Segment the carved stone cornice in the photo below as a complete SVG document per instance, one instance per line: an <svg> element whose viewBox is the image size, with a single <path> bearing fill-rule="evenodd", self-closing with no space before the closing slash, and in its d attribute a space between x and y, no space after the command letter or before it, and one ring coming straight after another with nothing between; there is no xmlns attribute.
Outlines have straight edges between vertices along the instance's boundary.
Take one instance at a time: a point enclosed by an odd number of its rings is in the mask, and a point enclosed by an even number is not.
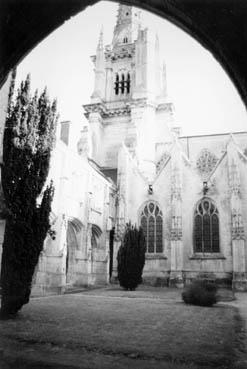
<svg viewBox="0 0 247 369"><path fill-rule="evenodd" d="M114 108L110 109L105 106L106 105L99 103L95 103L97 104L91 104L83 105L85 112L85 117L88 118L91 113L98 113L100 114L102 118L106 118L118 116L126 116L130 115L131 110L129 105L126 105L122 107Z"/></svg>
<svg viewBox="0 0 247 369"><path fill-rule="evenodd" d="M147 98L140 98L138 99L133 99L131 102L131 107L133 108L137 108L146 107L147 105Z"/></svg>
<svg viewBox="0 0 247 369"><path fill-rule="evenodd" d="M147 97L143 97L141 98L133 98L133 99L130 104L131 106L131 108L143 108L150 107L154 109L158 108L157 107L157 104L155 100L148 99Z"/></svg>
<svg viewBox="0 0 247 369"><path fill-rule="evenodd" d="M105 47L104 56L106 61L109 62L113 62L120 59L129 58L133 58L135 54L135 44L133 43L134 44L129 44L124 46L122 45L116 48L114 48L114 52L109 45L106 45ZM96 59L96 55L93 55L90 57L93 63L95 63Z"/></svg>
<svg viewBox="0 0 247 369"><path fill-rule="evenodd" d="M156 109L158 111L163 111L171 113L175 110L174 109L173 103L161 103L160 105L159 103Z"/></svg>
<svg viewBox="0 0 247 369"><path fill-rule="evenodd" d="M135 54L135 45L133 42L132 44L124 45L119 45L119 46L114 48L114 50L106 49L105 54L105 60L113 62L118 60L121 59L129 58L133 58Z"/></svg>
<svg viewBox="0 0 247 369"><path fill-rule="evenodd" d="M121 51L117 53L112 53L109 57L108 55L106 60L110 60L109 59L113 62L120 59L131 58L133 57L133 53L132 53L127 50L123 50L125 51Z"/></svg>
<svg viewBox="0 0 247 369"><path fill-rule="evenodd" d="M83 105L85 112L84 114L87 119L91 113L99 113L102 117L104 116L106 112L106 108L104 104L100 103L97 103L93 104L87 104Z"/></svg>
<svg viewBox="0 0 247 369"><path fill-rule="evenodd" d="M107 110L107 117L122 116L130 115L130 107L128 106L126 106L122 108L111 109Z"/></svg>

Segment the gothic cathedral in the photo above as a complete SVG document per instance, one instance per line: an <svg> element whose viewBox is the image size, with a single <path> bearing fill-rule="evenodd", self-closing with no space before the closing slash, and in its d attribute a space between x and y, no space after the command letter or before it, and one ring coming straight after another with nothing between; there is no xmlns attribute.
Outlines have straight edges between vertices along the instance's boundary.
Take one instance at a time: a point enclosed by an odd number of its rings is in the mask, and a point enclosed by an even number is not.
<svg viewBox="0 0 247 369"><path fill-rule="evenodd" d="M92 158L100 167L102 172L113 180L116 186L115 250L117 250L126 222L130 221L135 224L141 225L146 235L147 248L144 278L146 282L170 285L181 285L203 273L223 283L234 283L235 288L247 289L247 254L245 236L247 228L247 160L245 149L247 145L247 133L243 133L186 137L181 137L173 115L173 105L167 94L166 68L159 55L159 38L147 29L143 29L140 19L140 12L129 6L120 5L111 45L103 47L103 36L101 32L96 54L93 58L95 69L95 83L90 105L84 105L91 133L93 150Z"/></svg>
<svg viewBox="0 0 247 369"><path fill-rule="evenodd" d="M111 44L104 46L103 41L103 32L101 31L96 53L92 58L95 74L95 81L90 103L83 106L88 125L84 127L77 145L77 152L71 149L68 142L69 122L62 122L60 139L53 154L50 176L54 181L56 188L53 205L52 220L57 235L54 241L48 236L34 278L33 294L41 294L51 290L62 292L69 286L104 284L116 281L117 275L116 257L126 223L130 222L143 228L146 238L146 260L143 275L144 284L181 287L202 274L208 278L240 290L247 290L247 251L246 247L247 217L247 132L186 137L181 135L174 116L174 106L168 95L165 62L161 60L158 37L142 25L140 11L125 5L119 5L116 23Z"/></svg>

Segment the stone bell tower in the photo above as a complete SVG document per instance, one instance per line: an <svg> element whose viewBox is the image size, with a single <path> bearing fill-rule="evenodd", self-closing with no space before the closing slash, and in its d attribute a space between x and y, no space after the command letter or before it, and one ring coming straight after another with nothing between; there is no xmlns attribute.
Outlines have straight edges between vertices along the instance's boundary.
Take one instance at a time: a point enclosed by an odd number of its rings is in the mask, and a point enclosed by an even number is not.
<svg viewBox="0 0 247 369"><path fill-rule="evenodd" d="M103 30L101 30L95 56L90 57L94 64L95 82L90 104L84 105L85 115L88 120L91 133L93 150L92 157L102 169L117 170L119 149L124 144L138 164L141 171L146 178L151 178L155 175L156 157L156 143L171 136L170 126L172 121L173 105L168 101L167 94L166 71L160 60L158 36L142 26L140 11L130 6L120 4L119 6L111 44L104 46L103 41Z"/></svg>

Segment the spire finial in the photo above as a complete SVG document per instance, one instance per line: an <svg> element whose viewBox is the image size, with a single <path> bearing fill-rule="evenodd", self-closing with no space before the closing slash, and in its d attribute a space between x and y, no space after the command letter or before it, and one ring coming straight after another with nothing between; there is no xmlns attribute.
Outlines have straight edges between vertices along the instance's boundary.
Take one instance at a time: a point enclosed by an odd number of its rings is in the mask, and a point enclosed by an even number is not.
<svg viewBox="0 0 247 369"><path fill-rule="evenodd" d="M124 43L132 43L137 37L138 26L140 22L140 12L131 6L127 5L119 4L116 22L114 29L113 40L112 42L113 48L118 46Z"/></svg>
<svg viewBox="0 0 247 369"><path fill-rule="evenodd" d="M155 43L156 47L159 47L159 37L156 31L155 36Z"/></svg>
<svg viewBox="0 0 247 369"><path fill-rule="evenodd" d="M100 33L99 38L98 45L98 49L103 49L103 25L101 25Z"/></svg>
<svg viewBox="0 0 247 369"><path fill-rule="evenodd" d="M164 60L163 59L162 70L162 92L163 96L166 96L167 94L167 85L166 70L166 65Z"/></svg>

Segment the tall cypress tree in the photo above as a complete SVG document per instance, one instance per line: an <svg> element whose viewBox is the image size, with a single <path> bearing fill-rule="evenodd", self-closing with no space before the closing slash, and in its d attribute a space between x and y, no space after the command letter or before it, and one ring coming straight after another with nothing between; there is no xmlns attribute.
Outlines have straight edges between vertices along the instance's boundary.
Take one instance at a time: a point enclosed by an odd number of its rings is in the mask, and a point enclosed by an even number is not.
<svg viewBox="0 0 247 369"><path fill-rule="evenodd" d="M118 263L118 278L120 286L128 290L134 290L142 281L142 274L145 263L145 258L146 246L145 237L142 228L136 229L138 228L134 227L129 223L126 227L120 247L118 251L117 259Z"/></svg>
<svg viewBox="0 0 247 369"><path fill-rule="evenodd" d="M50 102L47 93L46 88L38 97L38 91L31 97L30 88L30 75L21 84L15 99L13 99L13 82L11 85L4 137L3 150L2 183L6 209L6 225L3 245L1 275L2 298L1 307L1 317L7 317L16 314L21 307L29 301L33 274L46 236L50 229L49 217L54 190L52 183L44 188L48 173L51 154L54 145L57 120L56 101Z"/></svg>

